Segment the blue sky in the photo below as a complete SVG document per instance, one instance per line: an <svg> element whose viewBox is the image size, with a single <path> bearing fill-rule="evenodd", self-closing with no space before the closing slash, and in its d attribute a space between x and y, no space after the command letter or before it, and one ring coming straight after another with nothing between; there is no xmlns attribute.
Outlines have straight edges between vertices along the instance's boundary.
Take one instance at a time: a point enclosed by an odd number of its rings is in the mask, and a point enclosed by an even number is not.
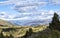
<svg viewBox="0 0 60 38"><path fill-rule="evenodd" d="M31 22L29 21L41 20L51 20L52 17L55 11L56 12L59 14L60 14L60 0L0 0L0 19L9 20L20 20L22 23L22 21ZM38 18L38 19L37 20L37 18ZM28 20L28 21L27 21L27 20Z"/></svg>

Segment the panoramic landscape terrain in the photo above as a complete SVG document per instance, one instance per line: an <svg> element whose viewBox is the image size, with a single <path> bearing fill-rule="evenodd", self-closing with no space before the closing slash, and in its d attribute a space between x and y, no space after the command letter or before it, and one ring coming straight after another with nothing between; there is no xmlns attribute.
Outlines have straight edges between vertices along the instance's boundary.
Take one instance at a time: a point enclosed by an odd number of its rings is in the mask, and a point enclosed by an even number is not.
<svg viewBox="0 0 60 38"><path fill-rule="evenodd" d="M0 38L60 38L60 26L59 15L55 13L54 14L53 18L52 16L52 21L48 24L50 25L36 25L28 26L24 25L26 26L22 26L20 25L21 26L13 24L10 22L3 20L0 19Z"/></svg>
<svg viewBox="0 0 60 38"><path fill-rule="evenodd" d="M0 38L60 38L60 0L0 0Z"/></svg>

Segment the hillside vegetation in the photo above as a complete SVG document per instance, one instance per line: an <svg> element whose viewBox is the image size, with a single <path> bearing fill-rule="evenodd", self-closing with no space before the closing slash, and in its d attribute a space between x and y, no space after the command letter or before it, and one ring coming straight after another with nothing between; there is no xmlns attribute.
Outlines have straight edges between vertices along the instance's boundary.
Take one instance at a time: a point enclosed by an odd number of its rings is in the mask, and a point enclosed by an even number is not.
<svg viewBox="0 0 60 38"><path fill-rule="evenodd" d="M32 28L33 32L43 31L44 30L48 27L44 25L31 26L16 26L13 24L4 20L1 20L0 18L0 32L4 37L3 38L7 37L8 38L12 36L12 37L15 37L13 38L17 37L16 38L21 37L25 35L27 33L25 32L29 30L29 28ZM11 36L10 36L10 35L11 35Z"/></svg>
<svg viewBox="0 0 60 38"><path fill-rule="evenodd" d="M12 34L14 38L15 37L20 37L25 35L27 33L25 32L29 30L29 28L32 28L33 32L43 31L43 30L47 28L48 27L43 25L41 26L35 26L37 27L28 26L22 27L24 26L17 26L9 27L5 27L1 26L0 30L2 30L0 32L2 32L4 36L10 36L10 34ZM3 28L2 29L2 27L3 27Z"/></svg>

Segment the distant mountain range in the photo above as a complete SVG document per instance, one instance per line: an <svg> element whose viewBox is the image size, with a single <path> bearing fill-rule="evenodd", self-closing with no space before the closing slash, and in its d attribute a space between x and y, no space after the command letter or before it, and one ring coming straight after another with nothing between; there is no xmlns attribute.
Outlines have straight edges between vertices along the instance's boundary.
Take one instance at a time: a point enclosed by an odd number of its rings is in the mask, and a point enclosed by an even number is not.
<svg viewBox="0 0 60 38"><path fill-rule="evenodd" d="M42 20L44 21L40 20L31 21L25 22L27 21L22 21L22 22L18 20L14 20L10 21L10 22L16 25L21 25L24 26L22 25L30 26L35 25L39 25L42 24L40 25L46 24L44 25L49 24L50 20Z"/></svg>
<svg viewBox="0 0 60 38"><path fill-rule="evenodd" d="M0 25L10 25L8 26L16 25L21 26L19 25L24 26L24 25L27 26L33 26L40 25L44 25L45 23L45 25L48 24L49 24L50 20L41 20L29 21L28 22L24 21L14 20L7 21L3 20L0 19Z"/></svg>

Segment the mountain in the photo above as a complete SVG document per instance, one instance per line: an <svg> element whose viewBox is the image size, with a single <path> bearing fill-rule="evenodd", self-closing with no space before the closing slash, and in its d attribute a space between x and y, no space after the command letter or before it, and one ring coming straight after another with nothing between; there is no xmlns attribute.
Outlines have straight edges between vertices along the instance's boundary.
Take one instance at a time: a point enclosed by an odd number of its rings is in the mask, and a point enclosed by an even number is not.
<svg viewBox="0 0 60 38"><path fill-rule="evenodd" d="M0 25L5 26L12 26L15 25L7 21L3 20L0 19Z"/></svg>
<svg viewBox="0 0 60 38"><path fill-rule="evenodd" d="M14 20L10 20L10 22L16 25L20 25L24 26L24 25L28 26L32 26L33 24L33 26L42 24L46 24L45 25L49 23L51 21L49 20L38 20L30 21L26 22L26 21Z"/></svg>
<svg viewBox="0 0 60 38"><path fill-rule="evenodd" d="M13 23L14 24L19 26L20 24L21 26L21 22L17 20L10 20L9 22Z"/></svg>

